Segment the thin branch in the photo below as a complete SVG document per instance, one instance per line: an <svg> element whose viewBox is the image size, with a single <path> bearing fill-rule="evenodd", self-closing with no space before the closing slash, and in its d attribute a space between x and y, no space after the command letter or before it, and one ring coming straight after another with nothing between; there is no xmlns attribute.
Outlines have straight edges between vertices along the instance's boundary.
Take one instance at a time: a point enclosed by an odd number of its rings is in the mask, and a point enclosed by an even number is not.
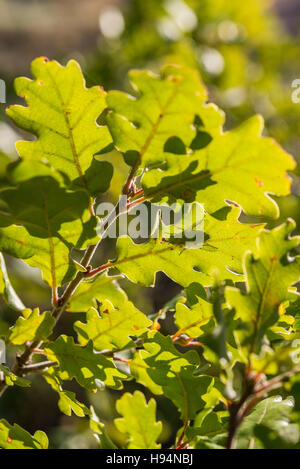
<svg viewBox="0 0 300 469"><path fill-rule="evenodd" d="M144 197L140 197L139 199L135 200L134 200L127 205L127 211L128 211L135 206L145 201L147 199Z"/></svg>
<svg viewBox="0 0 300 469"><path fill-rule="evenodd" d="M227 442L227 449L235 449L236 435L238 430L244 419L250 412L256 404L260 402L271 390L281 387L284 379L291 377L300 371L300 367L294 367L294 368L268 381L264 384L260 385L256 382L246 378L246 389L240 401L229 404L229 412L230 416L228 437Z"/></svg>
<svg viewBox="0 0 300 469"><path fill-rule="evenodd" d="M248 400L253 393L253 389L254 383L246 378L245 381L245 389L244 393L241 398L239 402L233 402L229 404L229 427L227 439L227 443L226 448L229 449L235 449L237 431L242 421L240 413L244 405Z"/></svg>
<svg viewBox="0 0 300 469"><path fill-rule="evenodd" d="M41 371L51 367L58 366L58 363L54 361L46 361L37 363L27 365L23 367L22 371L24 375L29 373L33 373Z"/></svg>
<svg viewBox="0 0 300 469"><path fill-rule="evenodd" d="M108 263L102 265L96 268L91 270L88 272L86 272L85 277L87 278L91 278L106 270L111 267L112 267L112 265L109 261Z"/></svg>

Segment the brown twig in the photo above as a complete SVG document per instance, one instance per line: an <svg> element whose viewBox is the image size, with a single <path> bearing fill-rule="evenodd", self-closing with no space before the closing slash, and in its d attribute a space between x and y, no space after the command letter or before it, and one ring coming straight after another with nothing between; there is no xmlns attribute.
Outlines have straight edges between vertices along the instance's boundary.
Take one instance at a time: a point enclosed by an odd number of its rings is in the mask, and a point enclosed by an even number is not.
<svg viewBox="0 0 300 469"><path fill-rule="evenodd" d="M28 365L24 366L22 370L23 375L25 375L29 373L33 373L41 371L54 366L58 366L58 363L54 361L43 361L45 362L41 362Z"/></svg>
<svg viewBox="0 0 300 469"><path fill-rule="evenodd" d="M231 403L228 404L230 417L229 422L229 428L227 442L227 449L234 449L236 441L236 434L245 417L249 414L253 407L271 391L282 386L283 380L294 375L295 373L300 372L300 367L294 367L294 368L272 379L261 384L260 380L254 378L248 375L245 379L246 384L244 393L240 401Z"/></svg>

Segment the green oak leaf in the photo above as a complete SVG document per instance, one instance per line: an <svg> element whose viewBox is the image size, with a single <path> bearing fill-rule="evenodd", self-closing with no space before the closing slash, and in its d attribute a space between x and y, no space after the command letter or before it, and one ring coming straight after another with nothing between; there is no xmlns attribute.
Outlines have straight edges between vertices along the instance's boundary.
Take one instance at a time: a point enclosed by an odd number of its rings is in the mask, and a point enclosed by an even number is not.
<svg viewBox="0 0 300 469"><path fill-rule="evenodd" d="M47 339L51 334L53 328L55 324L55 320L49 311L40 313L39 308L35 308L33 311L28 309L24 310L21 315L17 320L15 324L11 329L11 333L8 339L10 343L17 345L23 344L27 341L38 341Z"/></svg>
<svg viewBox="0 0 300 469"><path fill-rule="evenodd" d="M59 397L58 406L61 412L68 416L72 416L72 411L76 416L81 417L85 417L86 415L90 415L89 409L82 403L77 400L75 393L63 389L59 378L55 369L53 368L43 373L43 376L47 382L51 386L53 390L57 392Z"/></svg>
<svg viewBox="0 0 300 469"><path fill-rule="evenodd" d="M40 268L45 281L54 288L69 280L76 271L74 263L70 257L71 248L84 248L89 244L96 243L98 239L95 229L96 222L87 208L88 204L88 196L85 191L80 190L73 192L60 187L57 181L53 178L47 176L35 178L22 182L19 186L1 191L0 197L6 204L9 214L0 215L0 249L8 254L24 259L30 266Z"/></svg>
<svg viewBox="0 0 300 469"><path fill-rule="evenodd" d="M193 426L189 426L186 431L186 440L195 442L190 445L197 449L211 448L212 449L220 449L225 446L227 434L226 435L227 426L223 420L225 413L225 421L229 418L226 411L216 412L209 408L208 409L204 409L198 413L193 423Z"/></svg>
<svg viewBox="0 0 300 469"><path fill-rule="evenodd" d="M32 160L24 160L18 159L18 160L10 164L7 169L7 176L12 187L13 186L20 184L20 183L35 177L44 177L48 176L56 179L59 184L63 187L65 180L63 174L59 172L54 170L54 168L47 165L42 161Z"/></svg>
<svg viewBox="0 0 300 469"><path fill-rule="evenodd" d="M263 121L261 117L255 116L242 124L236 129L215 136L206 147L187 155L165 154L164 163L159 169L154 169L145 173L142 182L146 200L171 204L176 201L183 203L197 201L203 204L206 211L211 214L223 207L225 200L230 200L240 205L248 215L265 216L275 218L279 217L279 210L277 205L268 195L273 194L280 196L288 195L290 191L290 180L285 172L295 168L295 162L274 140L260 136L263 129Z"/></svg>
<svg viewBox="0 0 300 469"><path fill-rule="evenodd" d="M156 402L152 397L147 404L144 394L139 391L136 391L132 394L126 393L116 402L116 409L122 416L122 418L115 419L114 423L120 432L126 434L129 438L127 447L130 449L159 449L161 445L157 444L157 440L161 433L162 429L162 423L156 421Z"/></svg>
<svg viewBox="0 0 300 469"><path fill-rule="evenodd" d="M214 318L213 304L207 299L204 289L200 293L201 296L197 296L197 302L190 306L186 298L181 298L177 303L174 317L175 323L179 330L177 331L176 335L185 334L191 337L200 337L204 332L203 327L210 324L212 328L215 323Z"/></svg>
<svg viewBox="0 0 300 469"><path fill-rule="evenodd" d="M6 175L7 169L8 167L11 162L11 158L7 155L4 153L0 151L0 184L1 186L7 184L7 173Z"/></svg>
<svg viewBox="0 0 300 469"><path fill-rule="evenodd" d="M18 311L21 311L25 309L25 306L16 293L12 285L8 276L5 261L1 252L0 255L0 294L6 303L12 308Z"/></svg>
<svg viewBox="0 0 300 469"><path fill-rule="evenodd" d="M105 273L102 275L94 278L88 281L83 281L79 286L70 299L67 308L68 311L75 312L87 311L92 306L97 306L97 301L101 302L106 299L113 303L115 307L120 307L127 299L127 295L120 287L117 282L117 278L122 278L122 276L109 276Z"/></svg>
<svg viewBox="0 0 300 469"><path fill-rule="evenodd" d="M248 338L251 337L251 351L255 352L260 346L263 336L268 329L276 323L279 317L279 307L283 302L292 298L296 299L298 294L291 287L300 279L300 260L297 256L292 262L288 258L289 252L299 245L299 237L289 237L290 233L294 230L295 224L292 220L270 231L263 231L258 238L257 248L251 252L246 253L244 259L244 271L247 278L247 291L245 295L240 289L229 287L226 288L226 299L229 306L235 309L235 318L240 319L248 330Z"/></svg>
<svg viewBox="0 0 300 469"><path fill-rule="evenodd" d="M300 298L299 298L295 300L297 301L290 302L289 305L286 310L286 313L292 315L295 319L294 327L295 331L299 332L300 330Z"/></svg>
<svg viewBox="0 0 300 469"><path fill-rule="evenodd" d="M17 376L12 372L11 372L9 368L2 364L0 364L0 376L2 372L3 374L5 383L9 386L13 386L15 385L23 387L29 387L32 383L28 380Z"/></svg>
<svg viewBox="0 0 300 469"><path fill-rule="evenodd" d="M155 281L155 276L158 271L162 271L173 280L183 286L187 286L194 282L198 282L205 286L211 285L213 281L211 272L213 268L217 268L221 278L238 281L244 279L237 274L242 274L242 257L247 247L255 245L256 238L262 227L261 225L248 225L239 223L237 219L240 213L240 208L232 207L225 219L221 220L206 214L204 221L204 242L202 247L198 249L185 249L184 245L172 243L162 239L151 238L147 243L136 244L128 237L120 237L117 242L117 248L118 256L116 261L110 263L109 267L115 267L132 281L147 286L153 285Z"/></svg>
<svg viewBox="0 0 300 469"><path fill-rule="evenodd" d="M177 351L170 337L166 337L156 331L150 331L144 339L144 350L138 351L130 364L131 373L135 378L137 382L142 384L148 388L153 393L158 395L162 394L173 402L180 412L183 420L193 419L198 411L205 406L205 400L213 386L214 382L212 377L206 376L194 375L200 362L198 354L194 351L190 351L184 354Z"/></svg>
<svg viewBox="0 0 300 469"><path fill-rule="evenodd" d="M94 353L91 341L85 347L75 344L73 338L61 335L56 341L47 345L45 352L49 360L59 362L59 377L63 380L72 380L74 377L79 384L89 390L93 391L97 391L97 382L100 385L104 384L109 387L116 389L122 388L121 379L127 379L127 375L119 371L114 365L112 360L100 354Z"/></svg>
<svg viewBox="0 0 300 469"><path fill-rule="evenodd" d="M223 115L215 107L205 104L207 93L196 72L192 69L175 66L168 66L162 69L160 76L155 75L147 71L130 71L129 78L131 83L138 96L135 98L127 94L117 91L108 92L107 101L110 111L107 117L107 122L116 147L124 154L125 161L130 165L137 165L144 168L161 163L165 160L165 151L170 151L176 153L184 151L196 142L197 136L201 141L201 136L209 140L211 136L201 130L203 126L208 127L211 133L218 131L223 123ZM201 119L195 120L196 113L200 115Z"/></svg>
<svg viewBox="0 0 300 469"><path fill-rule="evenodd" d="M102 88L98 86L87 89L81 70L77 62L72 60L64 67L55 61L50 61L43 56L31 62L31 70L34 80L22 77L16 79L15 83L16 93L27 101L28 107L17 105L10 106L7 110L8 116L21 128L34 134L37 138L34 142L19 141L16 146L20 156L25 160L32 160L43 161L56 170L64 173L71 182L85 189L92 195L107 188L112 175L111 165L107 163L103 165L93 161L93 156L112 142L107 126L98 125L96 120L106 108L105 93ZM97 182L94 173L91 169L92 164L98 169L103 168L98 173Z"/></svg>
<svg viewBox="0 0 300 469"><path fill-rule="evenodd" d="M95 412L93 407L91 406L90 428L93 433L99 444L101 449L117 449L116 445L114 444L107 434L105 430L105 426L99 419Z"/></svg>
<svg viewBox="0 0 300 469"><path fill-rule="evenodd" d="M295 338L299 335L294 335L294 340L289 341L289 340L277 342L272 347L265 345L262 348L260 354L251 356L251 366L252 370L260 374L262 372L270 377L280 374L281 372L285 373L289 371L293 374L293 371L298 369L300 362L300 342Z"/></svg>
<svg viewBox="0 0 300 469"><path fill-rule="evenodd" d="M11 425L5 420L1 418L0 423L0 449L48 449L48 439L45 433L41 431L37 431L33 436L17 424Z"/></svg>
<svg viewBox="0 0 300 469"><path fill-rule="evenodd" d="M86 320L86 324L79 321L75 323L74 327L78 335L78 339L81 345L86 345L91 340L96 350L120 350L135 345L129 336L139 336L145 332L147 327L151 326L152 322L129 301L125 301L119 308L115 309L111 302L106 300L101 304L100 313L94 308L90 308L87 313Z"/></svg>
<svg viewBox="0 0 300 469"><path fill-rule="evenodd" d="M279 396L272 396L258 403L250 414L245 419L238 432L237 439L237 449L261 448L276 449L296 444L299 440L300 435L298 425L290 422L292 409L293 411L294 402L292 398L288 398L284 400ZM263 445L266 441L266 446Z"/></svg>

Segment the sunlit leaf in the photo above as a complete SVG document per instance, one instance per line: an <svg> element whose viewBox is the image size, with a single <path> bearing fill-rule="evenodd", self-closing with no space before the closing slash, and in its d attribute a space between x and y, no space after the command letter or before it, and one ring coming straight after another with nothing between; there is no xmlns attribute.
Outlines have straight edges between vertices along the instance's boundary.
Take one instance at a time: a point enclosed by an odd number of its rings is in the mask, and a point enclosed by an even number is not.
<svg viewBox="0 0 300 469"><path fill-rule="evenodd" d="M265 231L260 234L257 247L253 252L249 252L245 255L244 262L244 271L247 276L247 291L244 295L239 289L228 287L226 290L226 298L228 303L236 312L235 317L241 319L248 329L248 335L251 339L251 350L254 351L260 346L262 338L268 328L277 322L279 315L279 307L282 302L293 297L297 298L297 293L290 287L300 279L300 262L298 257L291 261L288 257L289 252L299 244L299 237L290 237L290 233L294 230L294 222L290 221L270 231Z"/></svg>
<svg viewBox="0 0 300 469"><path fill-rule="evenodd" d="M255 406L253 410L245 419L239 430L237 447L243 449L252 448L256 446L257 441L261 441L258 447L264 447L264 442L268 443L267 448L275 449L297 443L300 435L298 425L290 422L291 414L294 402L292 398L288 398L284 400L279 396L265 399Z"/></svg>
<svg viewBox="0 0 300 469"><path fill-rule="evenodd" d="M58 402L58 406L61 412L68 416L72 416L72 411L76 416L80 417L84 417L90 414L89 409L82 403L77 400L75 393L63 389L60 381L55 370L53 368L43 374L46 381L51 385L52 389L58 393L59 398Z"/></svg>
<svg viewBox="0 0 300 469"><path fill-rule="evenodd" d="M37 431L33 436L18 425L17 424L11 425L5 420L3 418L0 422L0 448L5 449L48 449L48 441L47 437L44 432Z"/></svg>
<svg viewBox="0 0 300 469"><path fill-rule="evenodd" d="M80 385L92 391L97 391L97 384L100 386L104 384L110 387L117 389L122 387L121 380L128 377L116 368L111 360L100 354L94 353L91 341L85 347L75 344L73 338L62 335L55 342L48 344L45 351L49 360L58 361L60 369L59 376L62 380L72 380L74 377Z"/></svg>
<svg viewBox="0 0 300 469"><path fill-rule="evenodd" d="M130 337L135 336L139 336L145 332L147 328L153 323L129 301L126 301L116 310L109 301L105 300L100 307L100 315L94 307L87 312L86 323L77 321L74 327L78 335L79 342L84 346L91 340L96 350L103 350L107 349L111 350L118 349L122 349L134 344Z"/></svg>
<svg viewBox="0 0 300 469"><path fill-rule="evenodd" d="M16 293L9 279L3 255L0 252L0 294L10 307L18 311L21 311L26 308Z"/></svg>
<svg viewBox="0 0 300 469"><path fill-rule="evenodd" d="M117 243L118 259L110 264L128 277L131 281L148 286L153 285L157 271L163 271L173 280L183 286L187 286L193 282L198 282L205 286L213 283L211 272L213 268L218 268L220 277L237 281L243 279L236 274L242 274L241 258L248 245L254 247L256 238L262 227L258 225L248 225L237 222L237 218L240 212L236 207L230 210L222 221L206 214L204 221L204 228L205 232L203 246L198 249L186 249L185 245L172 243L166 240L153 238L142 244L136 244L128 237L120 237Z"/></svg>
<svg viewBox="0 0 300 469"><path fill-rule="evenodd" d="M161 422L156 422L156 402L152 397L147 404L147 402L144 395L140 391L136 391L132 394L126 393L117 401L116 406L118 413L122 415L123 418L115 419L115 425L119 431L129 436L128 449L157 449L161 446L157 444L157 440L162 430L162 426Z"/></svg>
<svg viewBox="0 0 300 469"><path fill-rule="evenodd" d="M31 383L30 382L29 380L20 377L15 375L8 367L1 364L0 365L0 371L3 375L4 376L4 380L7 386L12 386L17 385L23 387L29 387Z"/></svg>
<svg viewBox="0 0 300 469"><path fill-rule="evenodd" d="M24 310L21 316L17 320L14 326L12 327L10 336L9 337L9 341L15 345L19 345L23 344L27 341L46 340L51 334L53 328L55 324L55 320L49 311L40 313L39 308L35 308L33 311L29 310Z"/></svg>
<svg viewBox="0 0 300 469"><path fill-rule="evenodd" d="M86 88L84 79L80 68L77 62L72 60L64 67L55 61L50 61L42 56L31 63L31 70L34 80L30 80L22 77L15 80L15 86L17 94L25 99L28 107L17 105L12 106L6 111L18 126L32 133L38 137L34 142L21 141L17 143L17 149L21 157L25 160L34 160L43 161L66 175L69 181L87 190L93 195L98 192L107 190L112 174L110 164L93 161L93 156L112 142L107 128L96 123L97 119L106 107L105 98L105 93L101 87ZM96 182L94 171L90 168L94 165L98 170L98 177Z"/></svg>
<svg viewBox="0 0 300 469"><path fill-rule="evenodd" d="M144 350L138 351L130 365L131 371L137 382L141 383L148 388L155 394L162 394L173 402L180 412L183 420L194 418L197 411L204 407L206 396L213 385L214 381L212 377L194 374L200 362L197 352L191 351L184 354L178 352L172 342L170 337L165 337L157 331L150 331L144 341Z"/></svg>

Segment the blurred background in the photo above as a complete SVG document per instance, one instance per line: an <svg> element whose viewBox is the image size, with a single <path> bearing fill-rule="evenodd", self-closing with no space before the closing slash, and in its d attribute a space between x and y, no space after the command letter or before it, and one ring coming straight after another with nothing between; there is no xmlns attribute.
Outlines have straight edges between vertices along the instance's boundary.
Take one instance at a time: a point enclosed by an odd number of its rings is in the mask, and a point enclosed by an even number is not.
<svg viewBox="0 0 300 469"><path fill-rule="evenodd" d="M292 82L300 76L300 1L293 0L249 0L245 3L237 0L0 0L0 78L5 80L7 88L7 104L18 102L13 86L14 78L20 75L30 76L30 61L39 55L65 62L74 57L82 66L88 86L101 84L106 90L116 88L131 91L126 72L132 68L148 68L157 72L164 63L186 64L198 70L210 92L210 99L224 109L227 115L226 128L231 128L255 113L263 114L266 124L265 134L273 137L300 162L300 105L292 102ZM96 444L85 419L62 416L56 405L57 397L38 375L31 390L10 389L0 401L0 418L6 418L12 423L16 421L31 432L41 429L47 432L53 448L93 448ZM49 308L49 290L43 284L38 270L26 267L22 262L7 258L12 282L25 304L32 307L38 305L43 309ZM181 289L161 274L154 289L138 288L124 281L122 286L143 311L153 315ZM87 404L93 404L98 414L106 423L111 437L121 444L120 436L111 422L115 416L114 403L121 393L114 391L102 391L91 397L71 383L69 389L76 391L78 399ZM0 184L5 184L5 167L16 158L15 141L24 137L5 117L5 105L0 106ZM294 218L300 227L300 172L297 167L293 175L293 194L280 200L281 218L276 223L288 217ZM176 410L171 403L159 396L158 401L158 417L165 423L161 442L166 446L180 424ZM115 201L128 170L119 154L110 153L107 158L114 162L115 172L109 198ZM0 302L0 336L15 320L17 314ZM67 330L73 322L82 317L78 314L66 315L60 326L61 332ZM127 388L132 391L134 385L128 382Z"/></svg>

